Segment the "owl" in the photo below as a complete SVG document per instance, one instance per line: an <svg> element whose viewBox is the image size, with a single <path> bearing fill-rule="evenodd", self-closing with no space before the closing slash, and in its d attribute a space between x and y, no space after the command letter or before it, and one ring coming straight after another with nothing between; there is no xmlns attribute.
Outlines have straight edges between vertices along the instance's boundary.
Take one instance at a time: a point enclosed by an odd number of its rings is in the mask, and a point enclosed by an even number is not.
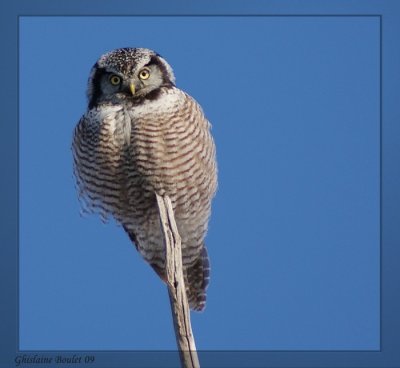
<svg viewBox="0 0 400 368"><path fill-rule="evenodd" d="M206 291L209 281L209 259L204 241L211 211L211 203L217 189L217 170L215 145L210 131L211 126L198 103L189 95L175 86L175 78L171 67L164 58L152 50L143 48L121 48L102 55L92 68L89 78L87 91L88 109L75 127L72 146L74 170L79 195L84 210L98 214L105 219L112 217L121 225L142 256L152 267L162 280L166 281L164 246L155 194L170 196L179 233L181 237L183 270L189 304L192 310L203 310L206 302Z"/></svg>

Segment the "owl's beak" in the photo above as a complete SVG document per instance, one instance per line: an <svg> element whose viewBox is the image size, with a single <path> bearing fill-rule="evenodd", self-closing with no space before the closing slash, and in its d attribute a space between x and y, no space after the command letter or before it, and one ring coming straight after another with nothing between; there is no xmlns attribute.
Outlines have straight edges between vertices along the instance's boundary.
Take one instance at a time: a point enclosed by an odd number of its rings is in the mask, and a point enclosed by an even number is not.
<svg viewBox="0 0 400 368"><path fill-rule="evenodd" d="M130 90L132 94L133 95L134 95L136 90L135 87L134 83L131 83L130 86Z"/></svg>

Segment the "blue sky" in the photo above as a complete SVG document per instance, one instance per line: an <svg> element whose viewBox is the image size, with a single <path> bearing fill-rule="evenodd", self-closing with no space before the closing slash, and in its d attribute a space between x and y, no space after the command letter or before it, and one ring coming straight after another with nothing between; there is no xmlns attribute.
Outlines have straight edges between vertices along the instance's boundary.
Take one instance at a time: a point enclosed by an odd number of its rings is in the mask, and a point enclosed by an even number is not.
<svg viewBox="0 0 400 368"><path fill-rule="evenodd" d="M166 288L136 251L121 228L112 222L104 225L97 216L81 217L72 174L71 138L74 127L86 108L86 84L90 69L101 54L117 47L146 47L154 49L167 59L174 69L178 86L197 99L213 126L219 165L219 190L214 203L207 242L212 268L207 307L204 313L191 313L198 350L358 350L379 349L379 149L379 19L363 17L21 17L20 27L20 348L34 350L141 350L174 349L175 343Z"/></svg>

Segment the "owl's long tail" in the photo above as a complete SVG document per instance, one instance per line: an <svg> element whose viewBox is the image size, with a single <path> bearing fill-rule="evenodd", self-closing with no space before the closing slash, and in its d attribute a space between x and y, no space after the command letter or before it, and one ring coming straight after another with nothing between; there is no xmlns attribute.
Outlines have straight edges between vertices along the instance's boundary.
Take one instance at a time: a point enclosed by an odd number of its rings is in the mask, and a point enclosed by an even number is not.
<svg viewBox="0 0 400 368"><path fill-rule="evenodd" d="M203 311L206 304L206 290L208 286L210 277L210 263L206 247L204 245L199 256L193 264L184 268L184 278L187 298L191 309L197 311ZM156 264L151 264L152 267L163 281L167 284L165 269L160 269Z"/></svg>
<svg viewBox="0 0 400 368"><path fill-rule="evenodd" d="M188 267L184 275L185 278L186 292L190 308L196 311L200 311L204 310L206 302L206 290L208 286L210 277L210 264L207 249L204 245L202 251L197 259L194 264Z"/></svg>
<svg viewBox="0 0 400 368"><path fill-rule="evenodd" d="M200 311L204 310L206 302L206 290L208 286L210 277L210 262L206 246L203 244L202 250L199 256L193 264L184 268L184 276L187 296L190 308L196 311ZM167 283L165 269L161 269L155 264L151 264L152 267L163 281ZM128 230L128 229L125 225L124 228L132 242L138 250L138 241L134 233Z"/></svg>

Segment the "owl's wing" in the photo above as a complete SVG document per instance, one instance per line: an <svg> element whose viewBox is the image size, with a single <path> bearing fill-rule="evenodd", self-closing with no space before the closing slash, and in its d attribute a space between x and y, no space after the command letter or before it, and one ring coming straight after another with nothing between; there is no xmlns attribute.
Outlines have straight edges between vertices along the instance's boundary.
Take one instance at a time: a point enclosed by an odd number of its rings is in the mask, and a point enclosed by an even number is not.
<svg viewBox="0 0 400 368"><path fill-rule="evenodd" d="M89 170L93 171L92 164L93 166L93 158L91 153L91 149L94 142L94 137L91 136L86 115L83 115L80 119L74 130L73 135L72 147L71 148L73 155L73 171L80 202L82 206L82 210L84 213L93 212L93 208L91 198L89 184L86 179L91 180Z"/></svg>

